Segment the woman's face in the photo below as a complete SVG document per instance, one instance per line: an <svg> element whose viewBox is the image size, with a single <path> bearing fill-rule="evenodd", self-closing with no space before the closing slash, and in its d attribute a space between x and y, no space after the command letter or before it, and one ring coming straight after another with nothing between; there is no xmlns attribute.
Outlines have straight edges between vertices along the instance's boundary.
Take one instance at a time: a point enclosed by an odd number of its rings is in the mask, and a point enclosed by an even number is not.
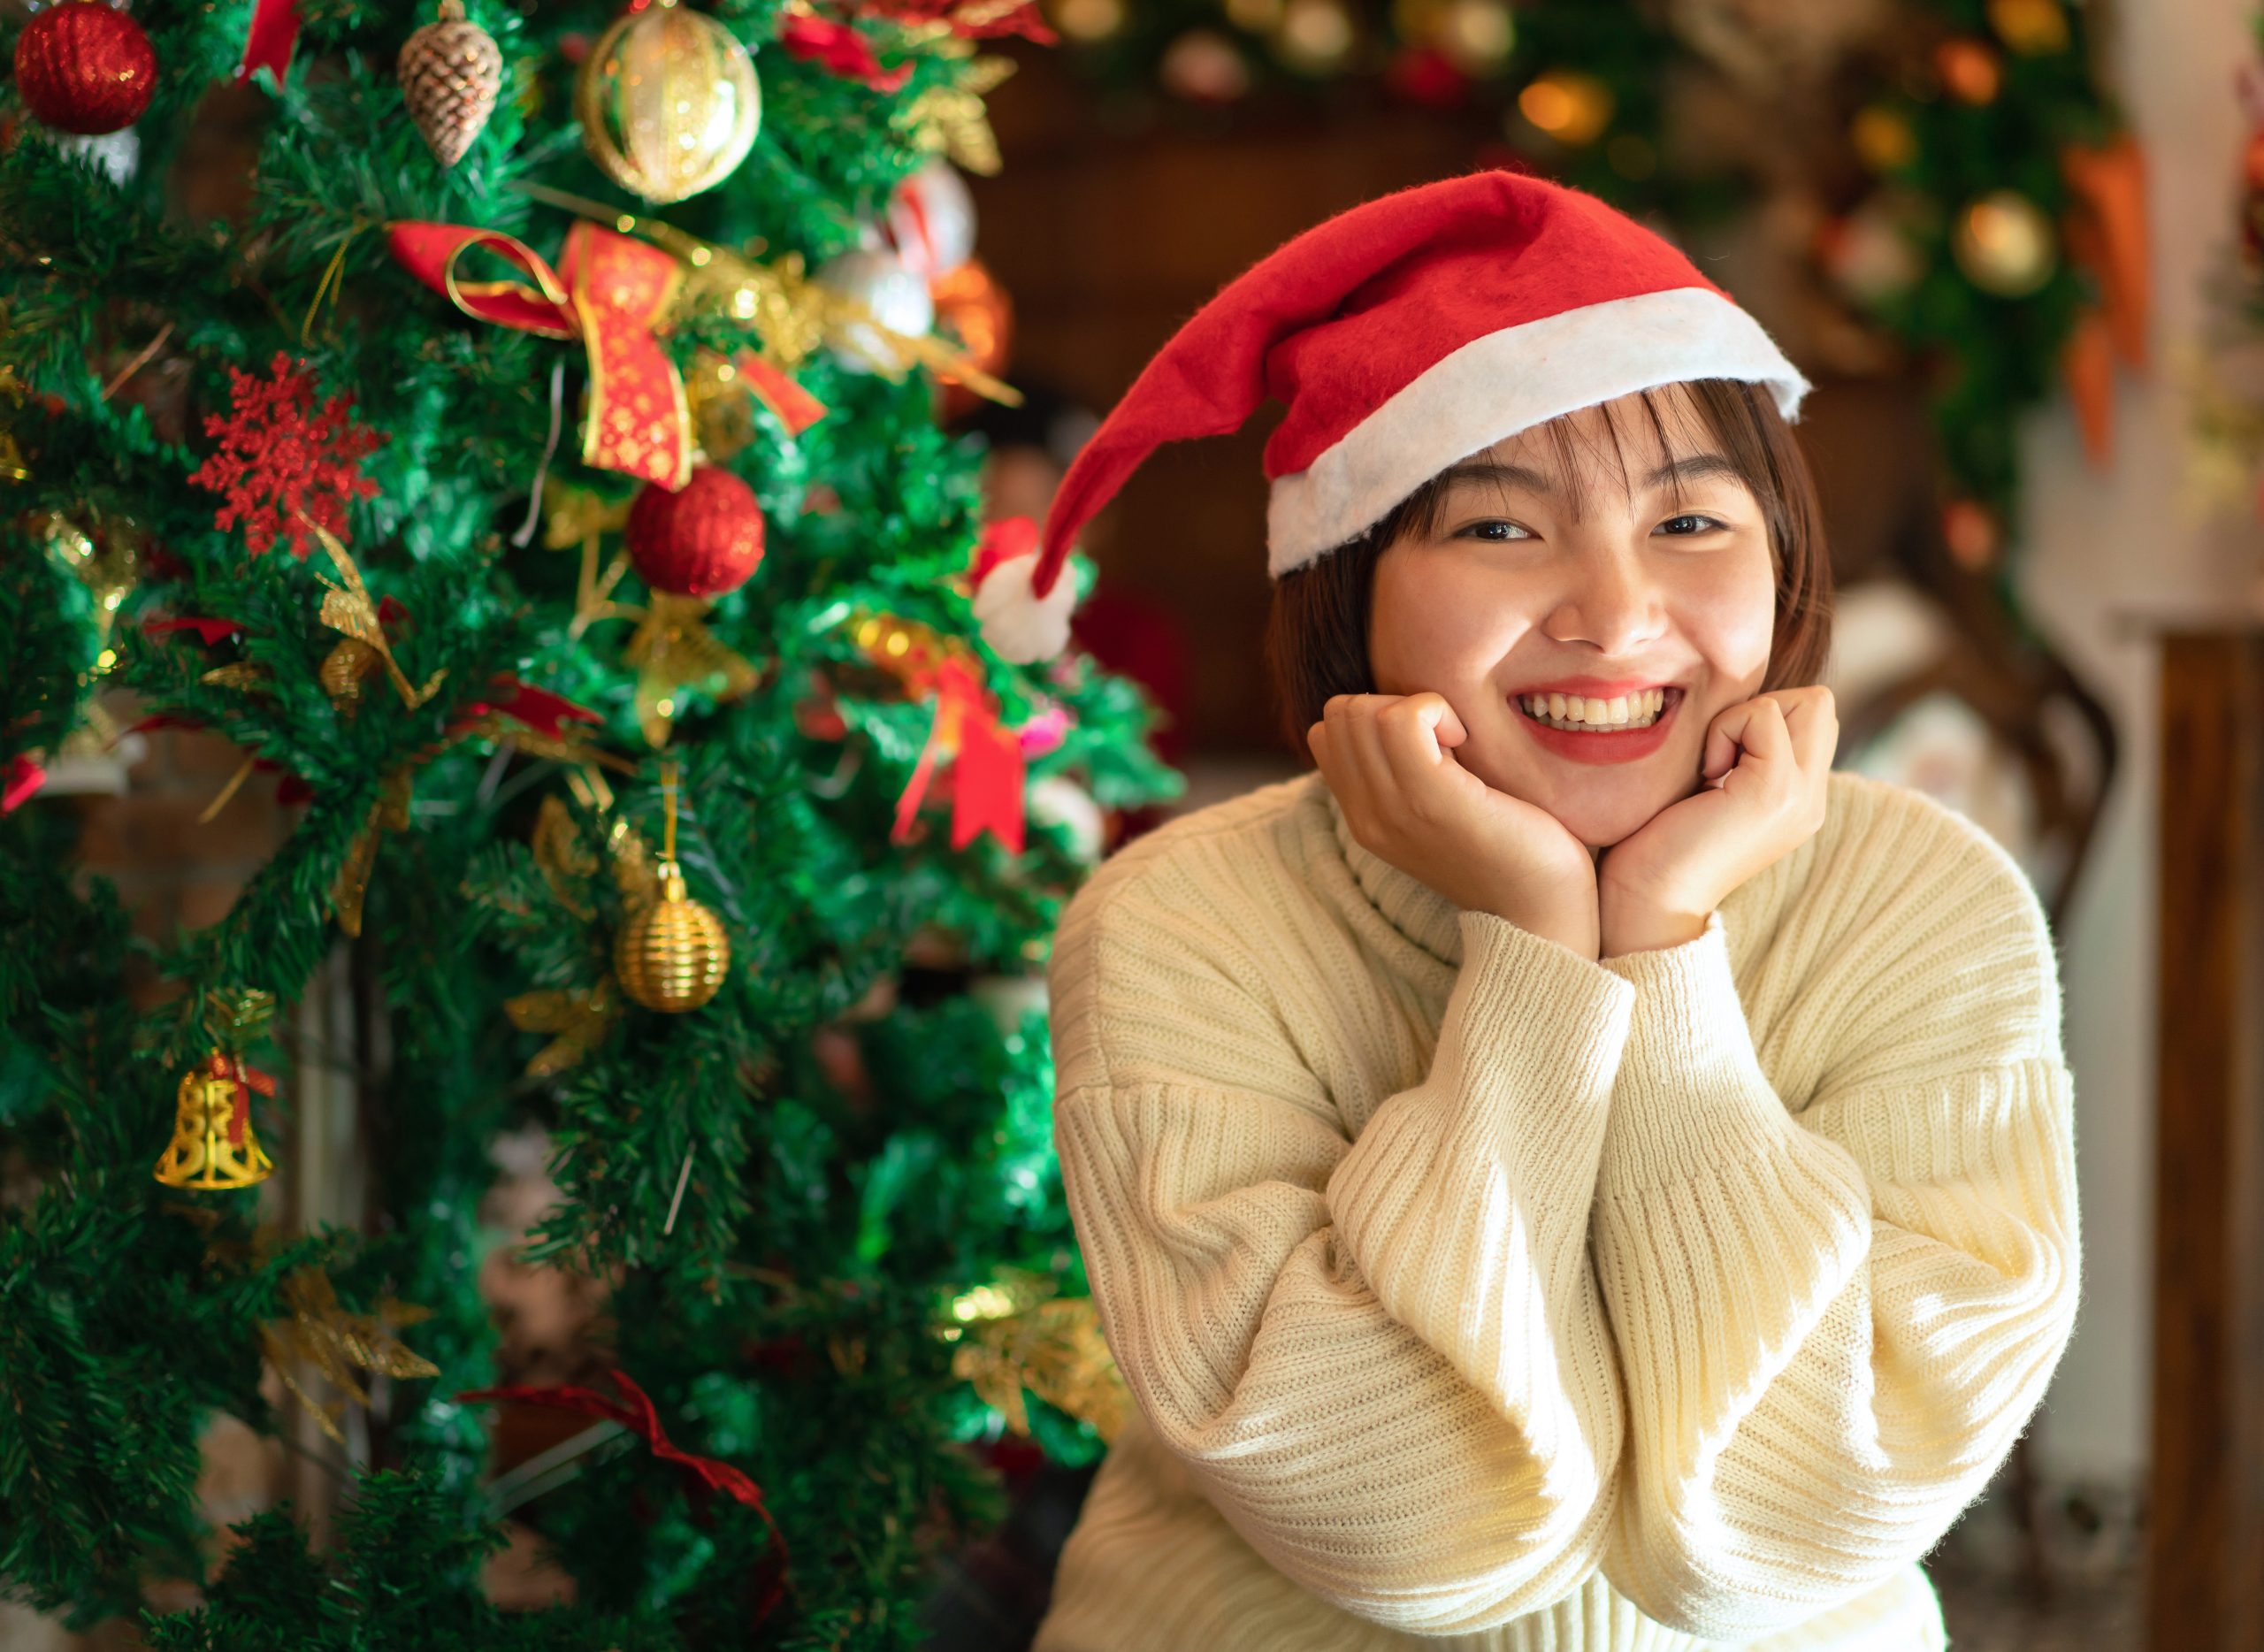
<svg viewBox="0 0 2264 1652"><path fill-rule="evenodd" d="M1570 475L1539 427L1503 440L1449 469L1434 532L1404 535L1381 554L1375 567L1368 650L1378 692L1436 692L1452 706L1471 736L1456 757L1488 785L1545 809L1591 848L1608 848L1699 787L1705 730L1718 712L1759 692L1769 661L1776 593L1771 549L1759 502L1731 466L1685 392L1653 392L1669 441L1664 450L1637 394L1569 415L1577 455ZM1616 417L1627 478L1615 459L1606 411Z"/></svg>

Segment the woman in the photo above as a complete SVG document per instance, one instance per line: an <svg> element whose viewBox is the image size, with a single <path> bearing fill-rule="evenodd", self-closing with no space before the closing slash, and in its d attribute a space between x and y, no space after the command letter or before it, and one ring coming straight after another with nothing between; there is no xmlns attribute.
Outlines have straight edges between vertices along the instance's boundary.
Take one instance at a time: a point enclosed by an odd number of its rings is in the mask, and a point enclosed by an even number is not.
<svg viewBox="0 0 2264 1652"><path fill-rule="evenodd" d="M1067 1543L1038 1652L1408 1647L1916 1652L1947 1643L1920 1560L1982 1489L2035 1411L2069 1338L2080 1279L2069 1096L2052 942L2031 888L1990 839L1919 794L1831 769L1837 724L1820 687L1829 587L1811 484L1786 425L1807 385L1755 325L1665 242L1586 195L1511 173L1480 173L1372 202L1305 233L1232 283L1157 356L1066 478L1028 589L1050 591L1074 532L1157 441L1234 427L1270 392L1290 405L1267 453L1274 676L1318 769L1170 822L1105 863L1065 912L1050 970L1061 1171L1102 1324L1136 1404Z"/></svg>

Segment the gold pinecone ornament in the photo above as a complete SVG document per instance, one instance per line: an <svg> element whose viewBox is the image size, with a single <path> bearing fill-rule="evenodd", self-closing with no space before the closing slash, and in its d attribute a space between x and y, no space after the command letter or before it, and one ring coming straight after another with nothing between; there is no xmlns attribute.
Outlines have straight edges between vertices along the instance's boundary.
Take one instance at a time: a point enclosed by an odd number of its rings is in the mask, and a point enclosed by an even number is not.
<svg viewBox="0 0 2264 1652"><path fill-rule="evenodd" d="M491 117L500 93L503 65L499 45L483 27L466 20L461 0L441 0L439 20L418 28L404 45L399 57L398 73L409 114L441 167L450 168L460 161Z"/></svg>
<svg viewBox="0 0 2264 1652"><path fill-rule="evenodd" d="M657 868L658 897L631 913L614 939L614 970L627 997L644 1007L662 1013L681 1013L700 1008L715 996L730 961L728 937L721 920L709 908L688 897L686 883L675 853L677 766L671 761L663 766L664 841L662 860Z"/></svg>

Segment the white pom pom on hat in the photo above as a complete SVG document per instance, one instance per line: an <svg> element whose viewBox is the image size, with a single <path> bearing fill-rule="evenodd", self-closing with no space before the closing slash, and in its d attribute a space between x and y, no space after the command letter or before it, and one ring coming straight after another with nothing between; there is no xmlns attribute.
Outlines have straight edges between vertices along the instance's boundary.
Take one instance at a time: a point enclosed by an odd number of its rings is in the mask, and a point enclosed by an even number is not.
<svg viewBox="0 0 2264 1652"><path fill-rule="evenodd" d="M1028 516L1013 516L990 523L984 530L968 573L974 593L973 606L984 641L1003 658L1016 663L1033 663L1056 656L1067 643L1075 594L1074 579L1059 579L1043 596L1032 590L1032 577L1038 567L1038 526Z"/></svg>
<svg viewBox="0 0 2264 1652"><path fill-rule="evenodd" d="M1574 410L1663 384L1717 377L1765 386L1786 418L1794 418L1809 385L1761 326L1668 241L1591 195L1528 174L1491 169L1400 191L1354 207L1301 233L1228 284L1164 345L1073 461L1054 499L1036 554L999 560L976 595L1013 570L991 600L999 634L1024 648L1045 645L1054 631L1034 616L1054 599L1073 541L1146 456L1163 442L1232 432L1270 395L1289 409L1266 444L1269 577L1277 577L1358 537L1442 468L1512 434Z"/></svg>

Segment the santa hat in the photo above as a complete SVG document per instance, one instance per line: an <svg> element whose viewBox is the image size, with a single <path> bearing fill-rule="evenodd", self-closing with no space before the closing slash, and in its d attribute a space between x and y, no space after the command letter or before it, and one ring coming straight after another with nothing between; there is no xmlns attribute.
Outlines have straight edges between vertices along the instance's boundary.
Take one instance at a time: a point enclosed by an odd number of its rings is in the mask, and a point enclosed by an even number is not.
<svg viewBox="0 0 2264 1652"><path fill-rule="evenodd" d="M1762 384L1790 419L1809 386L1757 323L1665 239L1588 194L1525 173L1488 170L1395 193L1346 210L1297 236L1227 285L1166 343L1076 456L1054 498L1040 543L1025 555L992 558L976 584L985 636L1004 656L1026 662L1057 652L1066 639L1073 583L1059 578L1075 537L1159 443L1235 431L1270 394L1287 403L1287 415L1267 442L1269 576L1277 577L1359 536L1442 468L1509 436L1569 412L1664 383L1717 378Z"/></svg>

